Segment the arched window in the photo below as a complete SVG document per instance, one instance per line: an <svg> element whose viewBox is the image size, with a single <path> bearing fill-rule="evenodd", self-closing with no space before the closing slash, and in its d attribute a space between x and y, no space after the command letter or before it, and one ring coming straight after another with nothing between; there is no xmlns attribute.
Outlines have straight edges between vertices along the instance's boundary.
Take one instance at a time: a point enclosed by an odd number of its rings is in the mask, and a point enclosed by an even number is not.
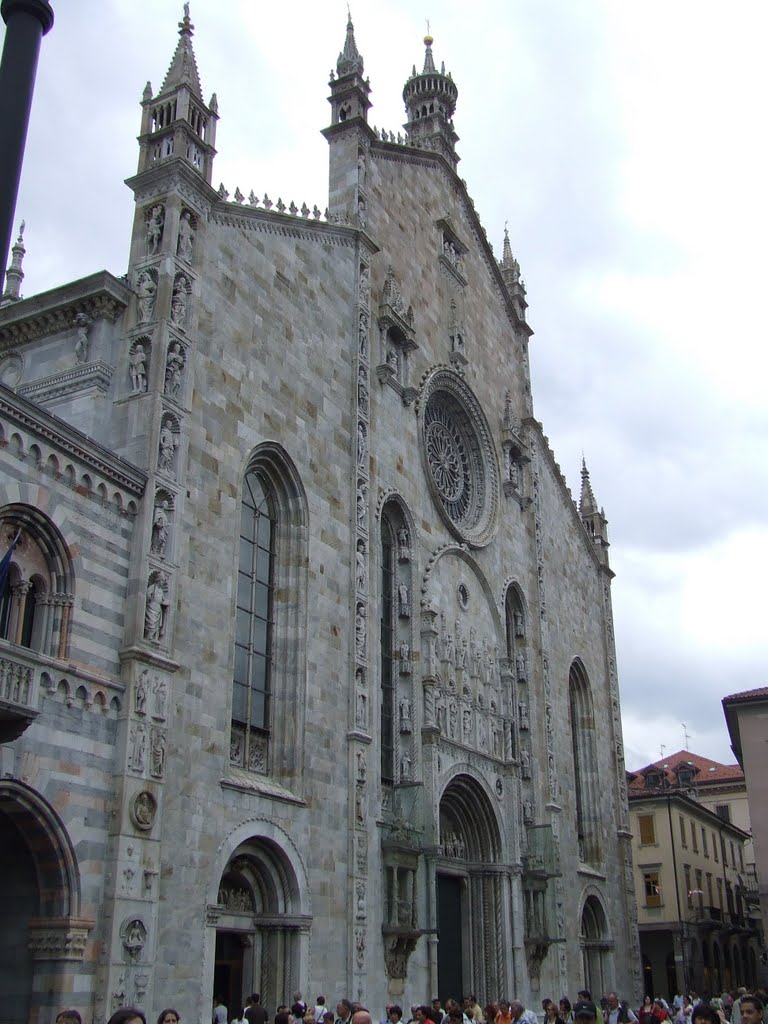
<svg viewBox="0 0 768 1024"><path fill-rule="evenodd" d="M245 476L240 526L232 722L241 727L245 746L245 763L250 765L253 760L251 748L260 745L260 736L270 731L270 696L272 648L275 539L276 517L274 502L266 482L256 471L251 470Z"/></svg>
<svg viewBox="0 0 768 1024"><path fill-rule="evenodd" d="M301 483L293 465L280 447L271 443L260 446L249 461L243 480L238 537L236 608L235 612L232 719L230 742L230 763L257 773L278 773L283 783L300 785L303 769L303 733L306 681L307 504Z"/></svg>
<svg viewBox="0 0 768 1024"><path fill-rule="evenodd" d="M599 783L597 771L596 734L590 686L586 673L578 659L572 664L569 676L569 700L571 735L574 770L574 786L576 802L576 820L579 852L581 860L592 865L598 865L601 860L599 806Z"/></svg>
<svg viewBox="0 0 768 1024"><path fill-rule="evenodd" d="M381 782L392 784L395 780L395 711L396 689L395 660L396 631L397 621L395 613L396 569L394 530L389 515L384 515L381 522L380 645L381 704L380 713L381 747Z"/></svg>
<svg viewBox="0 0 768 1024"><path fill-rule="evenodd" d="M13 546L10 563L0 596L0 639L54 657L66 657L73 596L73 576L69 556L63 539L54 524L39 510L21 504L7 506L0 511L0 558Z"/></svg>

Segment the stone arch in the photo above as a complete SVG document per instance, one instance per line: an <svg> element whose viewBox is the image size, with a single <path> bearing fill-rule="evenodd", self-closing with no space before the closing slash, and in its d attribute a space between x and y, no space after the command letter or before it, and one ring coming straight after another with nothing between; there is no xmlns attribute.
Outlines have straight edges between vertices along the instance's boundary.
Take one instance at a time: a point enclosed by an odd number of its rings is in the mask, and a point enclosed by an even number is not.
<svg viewBox="0 0 768 1024"><path fill-rule="evenodd" d="M466 859L486 863L499 863L503 861L503 830L496 801L484 777L467 764L456 764L446 776L439 804L440 820L437 825L440 832L444 813L460 829L459 836L465 839Z"/></svg>
<svg viewBox="0 0 768 1024"><path fill-rule="evenodd" d="M265 1003L278 1004L288 1000L307 971L309 931L311 923L311 899L306 868L292 840L280 827L266 819L255 818L244 822L229 834L218 849L210 878L208 893L209 905L207 940L211 997L216 984L224 984L217 965L221 959L232 956L232 937L240 936L242 941L234 948L243 961L238 1000L244 991L259 991Z"/></svg>
<svg viewBox="0 0 768 1024"><path fill-rule="evenodd" d="M34 649L54 657L65 657L68 646L71 607L74 599L75 581L72 561L68 547L57 525L39 509L22 503L11 503L0 509L0 533L9 546L14 537L19 534L10 565L17 575L9 575L6 590L0 597L0 634L13 643ZM16 586L10 586L13 578Z"/></svg>
<svg viewBox="0 0 768 1024"><path fill-rule="evenodd" d="M430 924L438 930L438 991L458 996L467 991L476 992L482 1003L509 985L510 944L508 895L502 874L491 867L505 862L504 839L497 804L486 781L468 764L456 764L443 785L438 807L438 854L435 861L437 902L437 914Z"/></svg>
<svg viewBox="0 0 768 1024"><path fill-rule="evenodd" d="M95 923L80 917L81 890L77 859L67 830L54 809L30 787L16 780L4 779L0 781L0 832L4 838L0 850L0 895L6 915L0 941L0 991L13 994L5 1001L4 1012L13 1020L42 1019L39 1015L44 1006L64 1005L64 993L72 990L73 975L79 971L88 934Z"/></svg>
<svg viewBox="0 0 768 1024"><path fill-rule="evenodd" d="M613 948L613 942L610 935L609 920L602 895L595 886L589 885L583 891L579 912L579 929L582 960L582 973L585 980L585 987L592 991L603 992L607 990L612 982L610 955Z"/></svg>

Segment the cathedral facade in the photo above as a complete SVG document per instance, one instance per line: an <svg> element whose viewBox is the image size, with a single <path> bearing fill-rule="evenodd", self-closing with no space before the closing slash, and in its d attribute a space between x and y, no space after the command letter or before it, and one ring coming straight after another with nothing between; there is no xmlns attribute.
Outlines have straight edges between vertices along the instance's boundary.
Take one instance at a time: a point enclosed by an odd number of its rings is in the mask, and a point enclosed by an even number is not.
<svg viewBox="0 0 768 1024"><path fill-rule="evenodd" d="M606 523L583 467L580 503L574 502L532 409L525 289L507 237L497 261L456 167L456 84L434 61L428 36L423 71L407 78L405 134L378 133L368 124L369 88L350 22L331 86L329 208L309 210L212 187L217 103L203 100L187 13L160 93L144 91L128 276L101 273L20 301L23 238L16 244L0 319L0 555L11 550L0 601L0 814L4 837L0 886L11 923L0 936L3 986L12 1021L48 1022L66 1004L101 1023L120 1005L177 1006L185 1021L208 1021L216 993L231 1007L254 990L272 1010L295 990L365 1000L372 1009L473 992L481 1002L506 994L530 1002L587 987L640 994L640 968L612 618Z"/></svg>

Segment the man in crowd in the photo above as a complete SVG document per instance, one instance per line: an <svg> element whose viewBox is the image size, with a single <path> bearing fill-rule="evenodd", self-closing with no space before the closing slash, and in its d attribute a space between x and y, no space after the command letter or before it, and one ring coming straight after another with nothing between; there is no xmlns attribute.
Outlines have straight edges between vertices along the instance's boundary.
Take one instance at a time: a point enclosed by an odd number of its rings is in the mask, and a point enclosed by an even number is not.
<svg viewBox="0 0 768 1024"><path fill-rule="evenodd" d="M620 1002L615 992L609 992L607 995L607 1006L605 1016L605 1024L637 1024L637 1018L625 1000Z"/></svg>
<svg viewBox="0 0 768 1024"><path fill-rule="evenodd" d="M739 1001L740 1005L741 1024L763 1024L764 1009L764 1005L758 997L750 995L743 995Z"/></svg>
<svg viewBox="0 0 768 1024"><path fill-rule="evenodd" d="M534 1012L525 1008L522 1002L518 1000L513 1000L508 1004L511 1017L512 1024L538 1024L538 1018ZM501 1009L501 1001L499 1005Z"/></svg>
<svg viewBox="0 0 768 1024"><path fill-rule="evenodd" d="M483 1020L483 1015L482 1010L477 1001L475 995L471 995L464 998L464 1007L466 1015L477 1024L482 1024Z"/></svg>
<svg viewBox="0 0 768 1024"><path fill-rule="evenodd" d="M248 1024L266 1024L267 1020L267 1013L264 1007L260 1003L260 993L253 993L246 999L246 1008L244 1012L244 1017Z"/></svg>

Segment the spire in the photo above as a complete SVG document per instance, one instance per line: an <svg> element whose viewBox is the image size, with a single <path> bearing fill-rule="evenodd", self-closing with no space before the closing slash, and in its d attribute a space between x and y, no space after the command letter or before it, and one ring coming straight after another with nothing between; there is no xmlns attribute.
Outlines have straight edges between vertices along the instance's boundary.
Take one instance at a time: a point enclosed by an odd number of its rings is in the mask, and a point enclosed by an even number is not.
<svg viewBox="0 0 768 1024"><path fill-rule="evenodd" d="M455 151L455 144L458 140L452 121L457 101L458 91L450 73L446 74L444 63L437 72L432 51L433 37L429 33L423 38L426 49L423 69L420 75L416 73L415 67L404 88L403 95L408 121L405 127L411 143L417 147L431 150L441 153L455 169L459 159Z"/></svg>
<svg viewBox="0 0 768 1024"><path fill-rule="evenodd" d="M348 18L345 42L343 49L340 53L337 62L337 74L340 77L355 73L362 75L364 68L364 64L363 59L357 48L354 33L354 28L351 17L351 12L348 12Z"/></svg>
<svg viewBox="0 0 768 1024"><path fill-rule="evenodd" d="M589 472L586 465L585 458L582 458L581 481L582 481L579 508L580 514L583 516L591 515L597 511L597 503L595 499L590 480Z"/></svg>
<svg viewBox="0 0 768 1024"><path fill-rule="evenodd" d="M11 251L12 255L11 263L6 272L6 286L2 298L2 304L19 301L21 297L20 292L21 283L24 277L22 266L23 258L26 252L23 242L23 235L25 228L25 222L21 221L18 238Z"/></svg>
<svg viewBox="0 0 768 1024"><path fill-rule="evenodd" d="M428 34L423 39L426 48L424 64L422 74L433 73L436 71L431 48L434 40L432 36Z"/></svg>
<svg viewBox="0 0 768 1024"><path fill-rule="evenodd" d="M189 14L189 3L185 3L183 20L179 24L179 40L171 63L160 91L160 96L177 88L181 85L187 85L195 97L202 102L202 95L200 81L192 44L192 37L194 30Z"/></svg>
<svg viewBox="0 0 768 1024"><path fill-rule="evenodd" d="M218 111L214 92L208 107L204 104L197 66L192 45L193 26L190 19L189 3L184 3L182 22L178 23L179 37L173 57L159 93L153 97L151 84L147 82L142 97L142 124L140 138L139 173L144 171L166 159L175 157L185 159L210 185L212 174L212 163L215 156L215 140Z"/></svg>
<svg viewBox="0 0 768 1024"><path fill-rule="evenodd" d="M600 509L594 495L586 462L583 456L581 474L581 493L579 505L579 512L584 526L595 545L598 557L603 564L608 566L608 553L607 520L603 509Z"/></svg>

